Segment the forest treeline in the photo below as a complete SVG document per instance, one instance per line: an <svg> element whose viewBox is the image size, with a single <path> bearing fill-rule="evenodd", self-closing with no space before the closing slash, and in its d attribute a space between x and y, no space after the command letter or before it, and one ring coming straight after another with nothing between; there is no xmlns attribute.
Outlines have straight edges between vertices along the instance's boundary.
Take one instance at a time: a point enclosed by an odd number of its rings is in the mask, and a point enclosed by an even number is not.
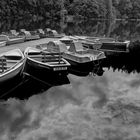
<svg viewBox="0 0 140 140"><path fill-rule="evenodd" d="M1 19L14 18L18 19L27 18L41 18L55 19L59 19L62 15L62 11L66 14L71 15L75 17L87 19L90 18L110 19L116 19L114 18L121 19L136 19L140 18L140 0L0 0L0 17Z"/></svg>

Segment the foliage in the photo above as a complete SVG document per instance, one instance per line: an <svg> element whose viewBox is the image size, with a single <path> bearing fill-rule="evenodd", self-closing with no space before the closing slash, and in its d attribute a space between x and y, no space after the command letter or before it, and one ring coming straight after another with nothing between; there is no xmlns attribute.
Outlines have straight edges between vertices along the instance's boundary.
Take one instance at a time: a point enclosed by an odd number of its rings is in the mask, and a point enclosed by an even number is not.
<svg viewBox="0 0 140 140"><path fill-rule="evenodd" d="M47 19L45 18L57 19L61 18L63 10L67 11L68 14L71 15L81 18L87 19L92 18L103 18L107 19L118 18L131 18L135 19L140 18L140 0L1 0L0 3L0 17L1 19L6 18L14 18L18 19L23 18L29 18L34 17L38 18L43 17L41 18Z"/></svg>

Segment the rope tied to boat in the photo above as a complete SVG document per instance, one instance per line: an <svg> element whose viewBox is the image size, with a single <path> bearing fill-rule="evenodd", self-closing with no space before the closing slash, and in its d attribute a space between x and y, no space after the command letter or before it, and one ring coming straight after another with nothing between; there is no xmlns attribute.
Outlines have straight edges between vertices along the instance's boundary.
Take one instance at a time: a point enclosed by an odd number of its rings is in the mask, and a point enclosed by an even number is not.
<svg viewBox="0 0 140 140"><path fill-rule="evenodd" d="M47 86L54 86L50 84L45 81L42 80L28 73L24 72L23 73L23 74L37 81L42 83Z"/></svg>

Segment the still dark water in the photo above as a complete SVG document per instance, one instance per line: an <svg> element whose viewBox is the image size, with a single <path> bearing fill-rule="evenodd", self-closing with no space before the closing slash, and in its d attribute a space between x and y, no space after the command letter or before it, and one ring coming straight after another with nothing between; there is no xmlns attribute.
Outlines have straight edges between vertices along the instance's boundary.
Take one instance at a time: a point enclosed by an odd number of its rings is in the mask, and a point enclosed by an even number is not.
<svg viewBox="0 0 140 140"><path fill-rule="evenodd" d="M10 98L9 100L1 102L0 109L1 114L0 117L0 136L1 140L118 140L140 140L140 74L139 76L140 68L139 59L133 55L131 55L124 58L124 56L110 58L103 63L104 74L101 76L95 76L91 73L87 76L83 77L75 75L69 74L56 84L56 86L52 86L46 79L46 84L30 79L25 80L24 85L22 85L10 92L6 94L7 97L9 93L13 97L28 97L28 99L24 100L14 98ZM6 31L10 29L16 29L25 28L29 30L34 30L38 28L44 28L48 27L55 29L59 32L64 32L68 35L71 34L80 35L101 36L114 37L120 40L124 40L128 39L134 42L140 38L140 22L134 21L77 21L69 23L63 23L52 21L42 21L37 22L29 21L23 21L19 22L11 21L9 22L1 22L0 27L0 31Z"/></svg>

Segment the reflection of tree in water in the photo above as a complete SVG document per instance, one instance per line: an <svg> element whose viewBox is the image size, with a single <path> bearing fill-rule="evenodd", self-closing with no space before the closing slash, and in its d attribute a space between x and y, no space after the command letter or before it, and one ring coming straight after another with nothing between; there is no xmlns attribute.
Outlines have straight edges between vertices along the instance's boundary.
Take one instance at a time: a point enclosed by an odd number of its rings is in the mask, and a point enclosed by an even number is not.
<svg viewBox="0 0 140 140"><path fill-rule="evenodd" d="M14 29L18 30L24 28L28 30L35 30L39 28L43 28L42 29L46 28L50 28L58 30L60 30L61 26L60 28L60 23L59 21L49 20L42 20L34 21L31 19L25 19L23 20L17 20L19 21L13 20L9 20L1 21L0 24L0 32L4 32L8 31L12 29Z"/></svg>
<svg viewBox="0 0 140 140"><path fill-rule="evenodd" d="M68 23L64 23L62 27L62 23L60 21L50 20L39 20L35 21L31 19L18 20L18 21L11 19L12 20L8 20L2 21L0 23L0 32L7 31L11 29L15 29L18 30L22 28L24 28L28 30L34 30L40 28L44 29L45 28L49 28L57 30L59 32L63 31L67 34L76 35L81 35L98 36L109 36L112 29L112 24L113 22L108 21L110 20L92 20L86 21L78 20Z"/></svg>
<svg viewBox="0 0 140 140"><path fill-rule="evenodd" d="M12 20L1 21L0 24L0 32L5 31L9 31L7 30L13 29L20 30L18 29L24 28L28 30L34 30L40 28L44 29L45 28L49 28L57 30L59 32L63 31L68 35L80 35L99 36L104 36L117 38L120 40L124 40L129 39L132 41L139 40L140 32L140 26L139 21L121 21L103 20L74 20L71 22L65 23L62 25L61 21L51 20L37 20L35 21L31 19L18 20L18 21L11 19Z"/></svg>
<svg viewBox="0 0 140 140"><path fill-rule="evenodd" d="M140 57L140 42L138 41L134 41L136 42L132 42L130 45L129 49L129 53L123 54L124 53L117 55L119 56L111 56L106 59L103 63L103 66L109 68L113 68L114 72L116 70L120 70L125 72L128 73L135 72L140 73L140 65L139 61Z"/></svg>
<svg viewBox="0 0 140 140"><path fill-rule="evenodd" d="M133 41L139 40L140 32L140 22L138 21L116 21L116 24L114 24L114 28L111 32L110 36L115 37L116 37L120 40L125 40L127 39Z"/></svg>
<svg viewBox="0 0 140 140"><path fill-rule="evenodd" d="M109 22L107 21L93 20L91 21L77 21L70 23L66 24L68 25L66 29L65 27L65 32L66 34L77 35L81 35L96 36L103 36L107 33L105 33L106 29L107 25L106 27L106 22Z"/></svg>

